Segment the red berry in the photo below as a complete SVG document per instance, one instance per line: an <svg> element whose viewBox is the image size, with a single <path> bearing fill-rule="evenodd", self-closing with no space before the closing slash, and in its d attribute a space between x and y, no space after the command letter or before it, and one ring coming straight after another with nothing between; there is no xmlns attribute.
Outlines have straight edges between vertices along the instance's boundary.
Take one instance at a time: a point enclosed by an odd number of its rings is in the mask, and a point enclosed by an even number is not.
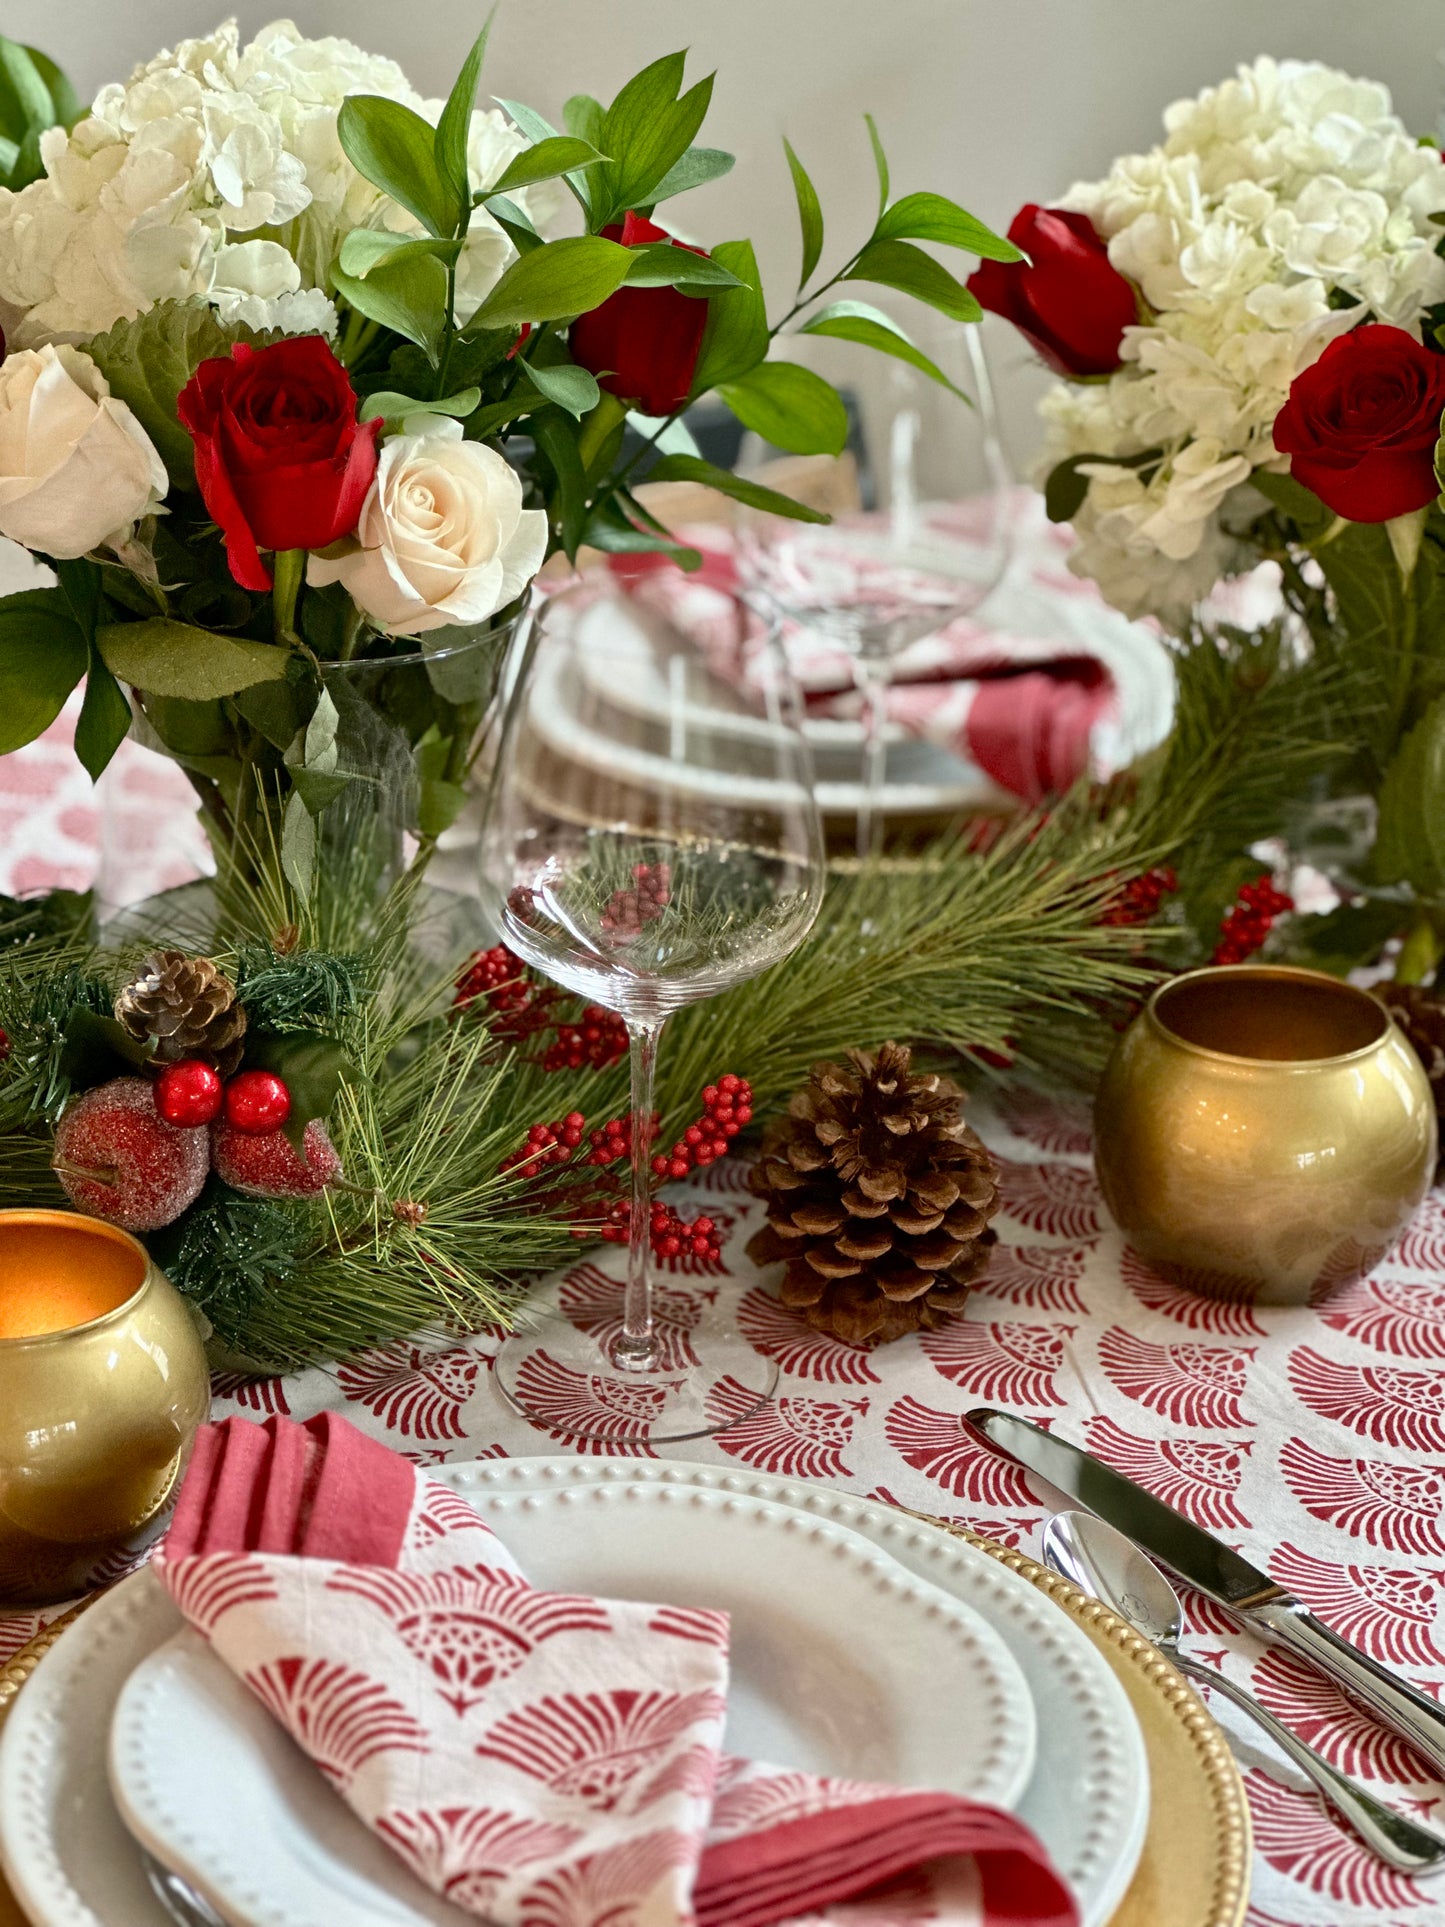
<svg viewBox="0 0 1445 1927"><path fill-rule="evenodd" d="M342 1165L322 1121L316 1118L307 1125L303 1138L303 1153L299 1153L280 1129L263 1134L242 1130L225 1118L213 1126L209 1151L217 1174L234 1189L269 1198L302 1198L318 1194L342 1176Z"/></svg>
<svg viewBox="0 0 1445 1927"><path fill-rule="evenodd" d="M278 1132L285 1124L291 1112L291 1095L282 1078L274 1072L257 1069L240 1071L225 1087L224 1106L226 1123L237 1132L260 1135Z"/></svg>
<svg viewBox="0 0 1445 1927"><path fill-rule="evenodd" d="M11 1050L11 1043L8 1035L4 1029L0 1027L0 1064L4 1063L9 1057Z"/></svg>
<svg viewBox="0 0 1445 1927"><path fill-rule="evenodd" d="M160 1073L153 1088L156 1111L171 1125L184 1128L202 1127L211 1124L219 1114L223 1099L222 1080L213 1065L194 1058L167 1065Z"/></svg>
<svg viewBox="0 0 1445 1927"><path fill-rule="evenodd" d="M121 1077L87 1092L67 1107L55 1131L55 1169L62 1185L78 1208L131 1231L157 1230L176 1219L200 1195L209 1167L209 1148L204 1134L172 1125L157 1113L153 1084L142 1077Z"/></svg>

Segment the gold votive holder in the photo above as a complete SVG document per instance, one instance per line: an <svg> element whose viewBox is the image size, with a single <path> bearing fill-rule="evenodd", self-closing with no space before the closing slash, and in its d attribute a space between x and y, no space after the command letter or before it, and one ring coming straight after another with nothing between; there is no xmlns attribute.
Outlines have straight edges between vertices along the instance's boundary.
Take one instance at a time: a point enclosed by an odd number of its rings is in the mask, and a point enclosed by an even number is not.
<svg viewBox="0 0 1445 1927"><path fill-rule="evenodd" d="M0 1606L49 1604L85 1590L158 1532L209 1404L209 1376L201 1337L189 1308L136 1239L109 1224L63 1210L0 1210Z"/></svg>
<svg viewBox="0 0 1445 1927"><path fill-rule="evenodd" d="M1105 1202L1135 1251L1173 1282L1209 1295L1271 1303L1304 1303L1362 1276L1385 1255L1428 1193L1437 1160L1437 1119L1429 1082L1411 1047L1375 997L1333 977L1306 969L1248 964L1190 971L1162 985L1119 1042L1104 1075L1095 1105L1095 1164Z"/></svg>

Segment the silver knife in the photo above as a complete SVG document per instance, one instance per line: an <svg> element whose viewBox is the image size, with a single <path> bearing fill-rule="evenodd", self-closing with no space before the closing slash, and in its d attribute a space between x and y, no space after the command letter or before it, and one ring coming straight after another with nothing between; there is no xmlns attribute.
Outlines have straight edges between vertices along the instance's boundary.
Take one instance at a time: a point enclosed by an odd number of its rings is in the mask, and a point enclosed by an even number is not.
<svg viewBox="0 0 1445 1927"><path fill-rule="evenodd" d="M1115 1527L1197 1589L1225 1607L1253 1631L1309 1660L1395 1731L1445 1776L1445 1710L1315 1618L1299 1600L1231 1548L1123 1475L1058 1436L1019 1416L977 1407L964 1415L964 1422L993 1449L1046 1480L1051 1486Z"/></svg>

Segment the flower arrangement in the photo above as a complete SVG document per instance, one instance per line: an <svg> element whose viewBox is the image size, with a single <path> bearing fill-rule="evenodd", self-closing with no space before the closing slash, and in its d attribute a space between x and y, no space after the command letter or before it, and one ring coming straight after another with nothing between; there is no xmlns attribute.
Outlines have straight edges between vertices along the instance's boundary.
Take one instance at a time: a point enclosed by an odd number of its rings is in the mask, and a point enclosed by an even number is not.
<svg viewBox="0 0 1445 1927"><path fill-rule="evenodd" d="M1031 256L1028 265L986 263L969 283L984 304L1015 321L1064 380L1044 397L1046 497L1051 518L1071 522L1079 539L1069 562L1121 609L1181 625L1221 579L1273 562L1279 574L1286 646L1273 673L1331 691L1314 782L1254 826L1330 871L1345 899L1333 915L1290 919L1290 946L1339 968L1376 959L1398 940L1397 976L1429 979L1445 948L1445 525L1438 468L1445 389L1445 167L1435 143L1415 139L1392 111L1387 89L1316 64L1264 58L1165 114L1166 139L1147 154L1122 157L1103 181L1072 186L1058 210L1025 209L1009 232Z"/></svg>
<svg viewBox="0 0 1445 1927"><path fill-rule="evenodd" d="M689 479L803 519L816 512L704 462L680 419L700 395L717 394L743 424L792 452L840 451L848 429L843 402L818 376L768 355L784 326L857 338L943 379L890 318L856 300L824 298L842 284L881 284L966 323L980 313L973 295L921 242L1011 261L1018 251L950 201L928 192L893 197L877 132L878 216L834 274L820 273L824 218L814 184L789 148L804 249L797 299L770 323L751 244L682 242L655 217L665 203L732 168L732 155L697 143L713 79L686 84L682 53L652 62L607 105L581 93L568 101L565 132L519 101L478 109L484 29L446 101L422 99L396 65L336 38L309 40L283 20L243 44L234 23L157 55L82 111L52 61L8 41L0 139L0 314L10 349L0 369L0 530L54 568L57 585L0 601L0 753L38 734L84 677L76 750L95 776L130 728L186 768L222 850L252 870L273 851L303 892L345 795L377 780L371 725L379 714L406 739L411 820L424 854L461 806L499 651L543 562L552 552L661 550L695 564L633 492L644 461L654 479Z"/></svg>

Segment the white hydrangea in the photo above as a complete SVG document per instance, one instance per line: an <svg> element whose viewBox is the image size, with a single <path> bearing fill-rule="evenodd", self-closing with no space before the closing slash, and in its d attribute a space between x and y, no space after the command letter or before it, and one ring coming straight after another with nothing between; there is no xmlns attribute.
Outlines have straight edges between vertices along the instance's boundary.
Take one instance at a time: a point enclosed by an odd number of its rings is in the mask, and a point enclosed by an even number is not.
<svg viewBox="0 0 1445 1927"><path fill-rule="evenodd" d="M1096 455L1069 565L1127 613L1179 618L1221 578L1256 559L1228 533L1259 500L1245 488L1253 471L1288 467L1273 447L1272 427L1292 380L1336 337L1368 316L1419 333L1421 311L1445 298L1445 263L1434 250L1442 232L1429 217L1445 209L1445 165L1436 149L1420 146L1393 112L1388 89L1313 63L1264 58L1199 96L1166 109L1164 142L1146 154L1121 157L1104 180L1072 186L1061 205L1085 213L1108 243L1111 262L1139 287L1150 318L1125 332L1121 369L1104 383L1058 385L1043 400L1047 442L1042 471L1071 456ZM1119 462L1157 450L1160 459L1136 470Z"/></svg>
<svg viewBox="0 0 1445 1927"><path fill-rule="evenodd" d="M443 102L422 99L397 64L338 38L307 39L286 19L264 28L244 47L233 20L205 38L184 41L137 68L126 83L106 86L71 134L52 129L41 141L45 176L17 194L0 189L0 301L10 341L20 347L84 339L165 300L207 295L225 318L290 332L335 332L328 276L345 233L361 225L420 233L416 219L355 172L339 144L336 116L347 94L378 94L403 102L435 124ZM479 209L458 268L458 315L468 318L515 255L503 230ZM473 114L469 149L473 186L489 186L527 142L506 116L494 109ZM551 202L548 193L525 189L516 198L537 218Z"/></svg>

